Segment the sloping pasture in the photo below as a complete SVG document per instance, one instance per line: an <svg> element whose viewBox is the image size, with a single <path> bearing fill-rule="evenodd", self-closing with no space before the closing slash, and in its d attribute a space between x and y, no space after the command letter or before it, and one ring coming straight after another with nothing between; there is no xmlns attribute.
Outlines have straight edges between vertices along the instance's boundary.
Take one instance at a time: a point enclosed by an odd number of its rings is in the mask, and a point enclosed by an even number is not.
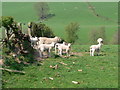
<svg viewBox="0 0 120 90"><path fill-rule="evenodd" d="M23 75L22 75L11 73L4 72L3 81L4 79L3 87L8 88L51 88L117 88L118 86L118 56L117 51L118 47L117 45L113 45L109 46L107 45L103 46L101 54L101 56L90 57L89 54L88 50L89 46L88 45L84 45L78 46L74 45L72 51L74 53L78 52L76 53L78 54L72 54L72 56L68 58L64 58L58 57L54 58L50 58L39 62L39 63L31 65L33 66L24 67L24 71L27 72ZM54 65L58 65L58 68L54 69L55 68L50 68L50 66L56 66ZM75 84L71 82L73 81L75 81L79 82L79 84Z"/></svg>

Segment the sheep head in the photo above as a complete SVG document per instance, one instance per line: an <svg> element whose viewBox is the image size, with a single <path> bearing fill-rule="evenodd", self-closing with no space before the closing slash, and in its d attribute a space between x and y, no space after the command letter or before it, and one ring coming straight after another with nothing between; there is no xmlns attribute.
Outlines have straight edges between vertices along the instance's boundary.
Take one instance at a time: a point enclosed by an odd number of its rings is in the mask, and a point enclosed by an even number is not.
<svg viewBox="0 0 120 90"><path fill-rule="evenodd" d="M99 43L103 43L103 39L102 38L98 38L97 42Z"/></svg>
<svg viewBox="0 0 120 90"><path fill-rule="evenodd" d="M61 38L56 36L55 39L57 39L58 42L61 42Z"/></svg>
<svg viewBox="0 0 120 90"><path fill-rule="evenodd" d="M71 43L68 43L69 48L71 45Z"/></svg>

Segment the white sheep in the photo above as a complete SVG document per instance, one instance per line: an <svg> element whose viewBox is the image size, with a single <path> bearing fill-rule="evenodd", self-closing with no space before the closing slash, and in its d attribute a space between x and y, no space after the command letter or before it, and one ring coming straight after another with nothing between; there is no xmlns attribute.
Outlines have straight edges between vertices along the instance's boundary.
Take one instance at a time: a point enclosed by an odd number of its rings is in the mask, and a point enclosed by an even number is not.
<svg viewBox="0 0 120 90"><path fill-rule="evenodd" d="M48 56L50 56L51 50L54 46L55 44L55 42L50 43L52 44L41 44L37 45L37 50L39 51L40 57L43 57L43 52L47 50L48 52Z"/></svg>
<svg viewBox="0 0 120 90"><path fill-rule="evenodd" d="M59 55L62 56L63 49L64 51L65 49L65 53L68 55L66 56L71 56L69 54L71 47L70 48L71 44L70 43L67 45L59 45L58 47Z"/></svg>
<svg viewBox="0 0 120 90"><path fill-rule="evenodd" d="M39 41L41 42L38 43L48 44L52 44L50 43L55 42L56 43L61 41L61 39L60 38L56 36L57 37L51 38L43 37L39 37Z"/></svg>
<svg viewBox="0 0 120 90"><path fill-rule="evenodd" d="M37 46L38 38L37 37L30 37L31 45L33 48L36 44Z"/></svg>
<svg viewBox="0 0 120 90"><path fill-rule="evenodd" d="M57 50L58 46L63 45L65 45L65 42L61 43L56 43L55 46L55 54L57 54ZM59 53L59 52L58 51L58 53Z"/></svg>
<svg viewBox="0 0 120 90"><path fill-rule="evenodd" d="M100 44L95 45L91 45L90 48L90 56L94 56L94 52L96 51L99 56L99 54L100 50L102 45L103 45L103 40L104 39L100 38L96 41Z"/></svg>

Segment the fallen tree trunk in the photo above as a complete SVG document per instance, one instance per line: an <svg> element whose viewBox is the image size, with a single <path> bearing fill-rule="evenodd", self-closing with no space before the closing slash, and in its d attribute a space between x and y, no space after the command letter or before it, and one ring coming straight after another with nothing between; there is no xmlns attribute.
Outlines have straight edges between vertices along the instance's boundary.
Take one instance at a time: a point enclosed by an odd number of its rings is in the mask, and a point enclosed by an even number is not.
<svg viewBox="0 0 120 90"><path fill-rule="evenodd" d="M24 71L12 70L10 69L0 68L0 70L3 70L11 72L15 72L22 73L26 73Z"/></svg>

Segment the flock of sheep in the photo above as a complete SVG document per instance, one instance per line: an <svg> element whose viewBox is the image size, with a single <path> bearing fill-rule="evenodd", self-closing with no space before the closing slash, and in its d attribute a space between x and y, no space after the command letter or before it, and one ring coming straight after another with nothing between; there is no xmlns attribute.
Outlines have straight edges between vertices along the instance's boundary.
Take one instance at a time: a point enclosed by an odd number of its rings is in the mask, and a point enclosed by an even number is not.
<svg viewBox="0 0 120 90"><path fill-rule="evenodd" d="M29 21L28 26L28 33L30 37L31 45L31 46L39 52L40 57L41 57L45 56L43 54L46 50L48 53L49 58L51 53L52 48L55 48L55 54L59 53L57 54L61 56L62 56L63 52L63 50L65 50L65 54L66 52L67 56L71 56L69 54L71 45L69 42L68 44L64 42L62 43L58 43L61 42L61 38L56 36L57 37L52 38L42 37L32 37L30 31L31 33L31 24Z"/></svg>
<svg viewBox="0 0 120 90"><path fill-rule="evenodd" d="M64 52L68 55L66 56L70 56L71 44L72 43L65 43L67 42L60 43L58 42L61 42L61 38L56 36L57 37L52 38L42 37L32 37L30 33L31 30L29 29L31 29L28 25L28 29L29 33L28 31L30 37L31 45L31 46L39 52L40 57L41 57L45 56L43 54L46 50L48 53L49 58L51 53L52 48L55 48L55 54L57 54L61 56L62 56L64 50L66 51ZM90 48L90 56L94 56L94 52L96 51L99 56L99 54L100 50L102 45L103 45L103 39L102 38L98 38L97 42L99 43L96 45L91 45Z"/></svg>
<svg viewBox="0 0 120 90"><path fill-rule="evenodd" d="M52 48L55 48L55 53L56 55L58 51L58 55L62 56L62 54L63 50L67 51L65 53L68 55L66 56L70 56L69 53L71 44L70 43L66 44L65 42L61 43L57 43L61 41L62 40L58 37L51 38L43 37L30 37L31 45L31 46L37 50L38 50L38 51L40 55L40 57L41 57L45 56L43 54L43 52L47 51L48 53L49 58L51 53Z"/></svg>
<svg viewBox="0 0 120 90"><path fill-rule="evenodd" d="M32 24L28 23L28 33L30 37L31 45L31 46L39 52L40 57L41 57L45 56L43 54L43 52L47 51L48 53L49 58L51 53L52 48L55 48L55 54L57 54L61 56L62 56L64 50L65 50L65 54L66 52L67 56L70 56L71 44L72 43L65 43L67 42L60 43L58 42L61 42L61 38L57 37L57 36L53 38L41 37L32 37L30 32L31 30L31 26L30 25ZM97 42L99 43L96 45L91 45L90 48L90 56L94 56L95 50L99 56L99 54L100 50L102 45L103 45L103 39L102 38L98 38Z"/></svg>
<svg viewBox="0 0 120 90"><path fill-rule="evenodd" d="M56 55L58 51L58 55L62 56L63 50L65 50L65 54L66 52L67 56L70 56L69 51L70 53L71 45L70 43L66 44L65 42L61 43L57 43L61 41L62 40L58 37L51 38L43 37L38 37L40 38L36 37L30 37L31 45L31 46L39 51L40 57L43 57L43 52L47 50L48 52L49 57L52 49L53 48L55 47L55 53ZM104 39L100 38L97 40L98 44L96 45L91 45L90 48L90 56L94 56L94 52L97 51L98 55L99 54L101 46L103 45L103 40Z"/></svg>

